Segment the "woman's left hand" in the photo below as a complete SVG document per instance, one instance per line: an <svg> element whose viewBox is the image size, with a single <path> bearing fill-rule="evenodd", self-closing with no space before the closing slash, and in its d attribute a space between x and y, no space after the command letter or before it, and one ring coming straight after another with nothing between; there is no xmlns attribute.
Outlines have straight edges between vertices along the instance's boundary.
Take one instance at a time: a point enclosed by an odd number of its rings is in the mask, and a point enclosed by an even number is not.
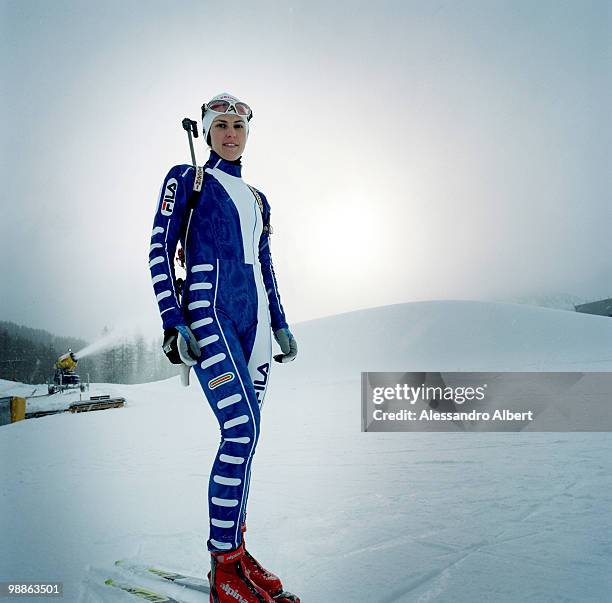
<svg viewBox="0 0 612 603"><path fill-rule="evenodd" d="M288 328L283 328L274 332L274 336L280 347L283 353L284 354L278 354L274 356L274 360L281 363L285 363L294 360L297 354L298 349L296 340L291 332Z"/></svg>

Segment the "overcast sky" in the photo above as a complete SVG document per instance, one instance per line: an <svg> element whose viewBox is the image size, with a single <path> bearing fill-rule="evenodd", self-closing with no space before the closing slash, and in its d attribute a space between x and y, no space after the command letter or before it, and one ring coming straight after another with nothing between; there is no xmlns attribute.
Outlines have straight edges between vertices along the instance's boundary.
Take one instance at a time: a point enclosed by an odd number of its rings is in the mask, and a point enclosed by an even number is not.
<svg viewBox="0 0 612 603"><path fill-rule="evenodd" d="M611 3L606 1L486 0L239 2L122 0L118 1L1 0L2 137L1 290L0 319L94 340L104 328L138 323L150 335L157 335L161 325L148 271L149 237L161 182L171 165L190 162L187 139L179 123L186 115L198 120L201 103L223 90L239 96L255 109L244 159L244 179L264 191L272 206L272 254L289 323L377 305L432 299L514 300L522 297L565 294L593 300L612 295L611 111ZM205 162L209 151L200 138L197 142L198 162Z"/></svg>

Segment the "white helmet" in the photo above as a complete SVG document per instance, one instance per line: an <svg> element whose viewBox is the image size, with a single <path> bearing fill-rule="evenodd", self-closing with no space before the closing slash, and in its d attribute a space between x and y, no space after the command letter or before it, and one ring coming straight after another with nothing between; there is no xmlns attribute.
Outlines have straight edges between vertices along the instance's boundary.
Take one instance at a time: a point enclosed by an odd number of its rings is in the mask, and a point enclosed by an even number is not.
<svg viewBox="0 0 612 603"><path fill-rule="evenodd" d="M248 105L229 93L221 93L212 98L209 102L202 105L202 129L204 138L209 145L210 143L208 138L212 123L217 116L228 113L235 114L242 118L245 125L247 137L249 132L249 127L248 122L254 114Z"/></svg>

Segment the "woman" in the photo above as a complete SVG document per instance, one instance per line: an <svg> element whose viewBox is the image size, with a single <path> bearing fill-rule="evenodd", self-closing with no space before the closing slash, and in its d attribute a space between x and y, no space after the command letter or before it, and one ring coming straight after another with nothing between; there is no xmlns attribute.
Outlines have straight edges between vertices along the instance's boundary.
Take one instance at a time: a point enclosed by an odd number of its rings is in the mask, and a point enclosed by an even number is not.
<svg viewBox="0 0 612 603"><path fill-rule="evenodd" d="M246 145L252 112L247 104L224 92L202 106L202 126L204 137L212 152L203 169L187 165L175 165L164 179L152 231L149 265L164 330L164 350L172 362L193 366L204 393L221 426L221 441L211 472L208 492L210 529L207 545L211 554L210 601L216 603L298 601L297 596L284 592L279 578L265 569L245 550L244 539L247 501L252 462L259 436L260 412L268 386L272 351L271 327L283 353L273 357L279 362L292 361L297 353L297 344L288 327L279 293L270 253L270 207L264 195L241 179L241 156ZM181 300L177 291L173 265L174 254L179 239L184 251L186 274Z"/></svg>

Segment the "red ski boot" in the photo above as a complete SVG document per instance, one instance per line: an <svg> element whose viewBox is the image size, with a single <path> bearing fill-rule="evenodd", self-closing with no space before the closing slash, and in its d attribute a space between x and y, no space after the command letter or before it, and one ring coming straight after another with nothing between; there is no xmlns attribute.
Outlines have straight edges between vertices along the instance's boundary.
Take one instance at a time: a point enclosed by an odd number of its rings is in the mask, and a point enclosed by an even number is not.
<svg viewBox="0 0 612 603"><path fill-rule="evenodd" d="M244 534L246 531L246 524L242 524L243 544L245 553L243 559L243 566L248 576L253 583L273 597L273 600L278 603L300 603L300 599L292 593L283 590L282 582L277 576L262 566L246 549Z"/></svg>
<svg viewBox="0 0 612 603"><path fill-rule="evenodd" d="M237 549L226 552L211 553L211 571L208 575L211 588L209 602L214 603L275 603L275 599L251 581L243 565L244 557L244 543Z"/></svg>

